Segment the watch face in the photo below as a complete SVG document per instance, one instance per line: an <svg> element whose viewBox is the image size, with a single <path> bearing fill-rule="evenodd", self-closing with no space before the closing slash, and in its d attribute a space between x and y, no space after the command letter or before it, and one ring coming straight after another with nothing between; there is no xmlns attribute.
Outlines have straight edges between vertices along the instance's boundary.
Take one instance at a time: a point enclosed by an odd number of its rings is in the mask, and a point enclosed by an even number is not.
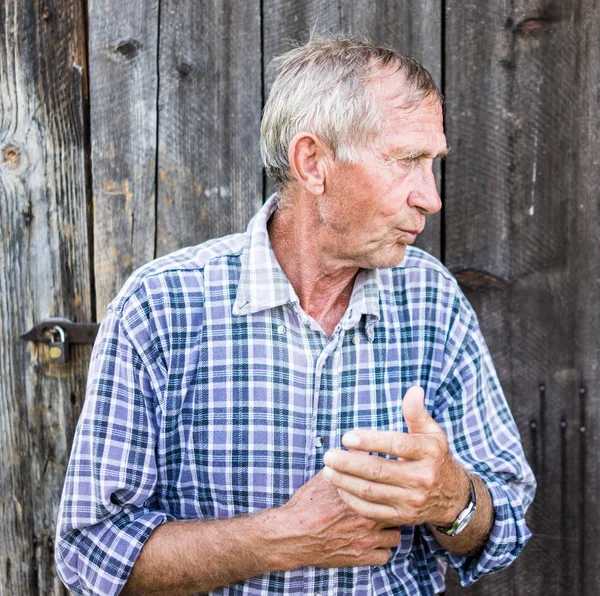
<svg viewBox="0 0 600 596"><path fill-rule="evenodd" d="M471 500L467 506L458 516L452 525L449 529L442 528L434 526L438 532L442 533L449 536L454 536L460 533L468 524L474 516L476 509L476 496L472 479L469 478L471 494Z"/></svg>
<svg viewBox="0 0 600 596"><path fill-rule="evenodd" d="M455 521L449 529L440 528L436 526L436 530L446 535L450 536L454 536L460 533L468 524L474 516L476 508L473 502L470 502L468 506L461 512Z"/></svg>
<svg viewBox="0 0 600 596"><path fill-rule="evenodd" d="M474 506L460 522L453 535L455 535L461 532L468 524L474 516L475 512L475 508Z"/></svg>

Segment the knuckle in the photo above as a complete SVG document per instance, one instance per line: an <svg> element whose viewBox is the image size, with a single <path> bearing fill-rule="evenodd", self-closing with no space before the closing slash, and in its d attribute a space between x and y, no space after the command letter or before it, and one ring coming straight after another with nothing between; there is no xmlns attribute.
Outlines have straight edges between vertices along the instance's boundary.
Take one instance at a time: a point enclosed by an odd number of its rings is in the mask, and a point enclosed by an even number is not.
<svg viewBox="0 0 600 596"><path fill-rule="evenodd" d="M368 535L363 538L363 543L366 550L373 550L376 546L376 541L375 537L371 534Z"/></svg>
<svg viewBox="0 0 600 596"><path fill-rule="evenodd" d="M415 487L419 487L421 489L429 490L434 486L437 481L437 475L435 466L422 461L414 471L414 475Z"/></svg>
<svg viewBox="0 0 600 596"><path fill-rule="evenodd" d="M384 459L380 457L374 458L372 473L375 481L380 481L384 479Z"/></svg>
<svg viewBox="0 0 600 596"><path fill-rule="evenodd" d="M403 452L404 441L404 437L401 433L397 433L392 437L391 444L391 451L393 455Z"/></svg>
<svg viewBox="0 0 600 596"><path fill-rule="evenodd" d="M339 472L346 472L348 467L348 464L347 459L345 453L337 453L334 461L335 463L335 469Z"/></svg>
<svg viewBox="0 0 600 596"><path fill-rule="evenodd" d="M429 456L436 461L442 461L446 459L446 452L440 443L436 441L429 447L428 451Z"/></svg>
<svg viewBox="0 0 600 596"><path fill-rule="evenodd" d="M419 525L424 522L423 521L422 516L419 516L415 514L411 515L413 516L408 516L406 519L406 524L409 525L415 526Z"/></svg>
<svg viewBox="0 0 600 596"><path fill-rule="evenodd" d="M378 524L374 520L366 518L362 518L363 527L364 527L366 531L371 533L376 530Z"/></svg>
<svg viewBox="0 0 600 596"><path fill-rule="evenodd" d="M430 456L436 459L441 460L445 460L449 456L447 439L446 441L445 437L444 440L435 440L428 443L428 451Z"/></svg>
<svg viewBox="0 0 600 596"><path fill-rule="evenodd" d="M437 480L436 475L433 469L429 468L422 472L421 480L422 484L425 488L429 489L433 488L436 484Z"/></svg>
<svg viewBox="0 0 600 596"><path fill-rule="evenodd" d="M359 496L364 500L368 501L372 500L373 496L373 488L371 484L369 483L365 483L360 486L359 491Z"/></svg>
<svg viewBox="0 0 600 596"><path fill-rule="evenodd" d="M422 508L426 505L427 501L426 495L422 492L419 491L412 494L410 501L412 506L418 509Z"/></svg>

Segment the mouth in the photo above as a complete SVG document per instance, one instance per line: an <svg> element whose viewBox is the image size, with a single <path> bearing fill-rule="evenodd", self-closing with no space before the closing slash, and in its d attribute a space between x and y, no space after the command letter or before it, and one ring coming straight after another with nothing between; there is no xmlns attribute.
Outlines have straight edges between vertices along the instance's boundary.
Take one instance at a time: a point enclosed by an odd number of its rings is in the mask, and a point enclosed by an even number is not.
<svg viewBox="0 0 600 596"><path fill-rule="evenodd" d="M403 237L407 242L408 243L412 243L416 241L418 234L419 234L423 231L423 227L419 229L401 229L399 230L401 233Z"/></svg>

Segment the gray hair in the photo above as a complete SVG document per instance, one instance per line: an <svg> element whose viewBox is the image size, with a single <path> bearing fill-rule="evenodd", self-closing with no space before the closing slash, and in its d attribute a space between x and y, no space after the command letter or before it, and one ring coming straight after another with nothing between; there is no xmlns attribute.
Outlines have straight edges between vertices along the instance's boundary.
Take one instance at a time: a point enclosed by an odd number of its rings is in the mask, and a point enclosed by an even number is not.
<svg viewBox="0 0 600 596"><path fill-rule="evenodd" d="M326 143L337 160L351 162L357 160L356 149L364 146L384 131L381 107L375 100L368 82L377 74L390 69L403 74L405 79L401 94L407 99L402 107L412 106L433 93L442 102L442 94L427 70L415 60L390 48L379 46L361 39L338 36L326 38L313 38L305 45L296 47L272 61L277 73L264 109L261 127L261 156L267 173L281 191L292 178L288 156L289 146L294 136L303 131L312 132Z"/></svg>

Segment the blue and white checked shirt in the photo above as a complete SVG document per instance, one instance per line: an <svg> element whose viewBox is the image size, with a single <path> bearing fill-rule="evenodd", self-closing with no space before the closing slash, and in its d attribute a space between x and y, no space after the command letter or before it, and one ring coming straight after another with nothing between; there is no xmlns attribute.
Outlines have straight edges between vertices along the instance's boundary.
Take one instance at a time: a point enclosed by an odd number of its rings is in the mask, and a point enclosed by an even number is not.
<svg viewBox="0 0 600 596"><path fill-rule="evenodd" d="M426 527L403 527L401 543L385 566L330 569L304 568L257 577L213 592L221 595L261 594L428 595L443 591L447 564L456 569L464 586L512 562L531 536L523 517L536 485L474 314L454 279L436 259L410 246L399 268L360 271L347 311L330 339L302 309L271 248L265 224L276 206L272 197L252 220L246 233L228 236L160 258L136 271L110 305L93 350L84 407L76 434L59 514L56 547L57 568L61 578L73 593L109 596L120 592L145 541L156 526L170 520L186 518L225 518L280 505L322 468L323 452L339 446L342 433L357 427L405 431L400 398L415 383L425 388L427 409L447 433L454 457L484 480L493 498L496 520L488 543L481 557L459 557L443 551Z"/></svg>

